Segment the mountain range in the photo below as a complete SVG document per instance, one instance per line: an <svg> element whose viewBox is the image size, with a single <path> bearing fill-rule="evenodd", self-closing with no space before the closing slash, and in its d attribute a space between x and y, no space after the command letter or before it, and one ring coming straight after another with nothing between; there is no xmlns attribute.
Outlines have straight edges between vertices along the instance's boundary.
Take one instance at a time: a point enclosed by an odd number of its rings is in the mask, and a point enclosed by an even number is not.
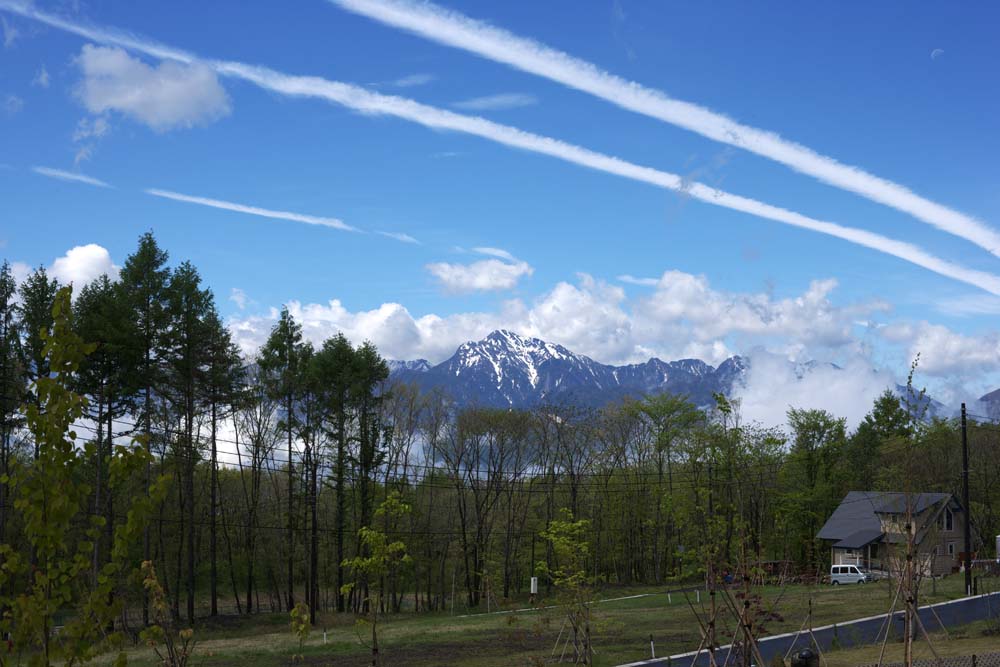
<svg viewBox="0 0 1000 667"><path fill-rule="evenodd" d="M604 364L555 344L507 330L496 330L483 339L462 344L450 358L436 365L424 359L388 362L392 378L414 383L425 390L437 388L444 390L461 406L471 405L497 407L525 408L547 403L599 406L626 396L636 397L665 392L685 395L698 406L712 406L714 393L729 395L747 378L751 362L747 357L732 356L715 367L697 359L684 359L667 362L654 357L643 363L617 366ZM928 396L929 405L928 416L948 416L954 411ZM801 378L822 364L813 361L793 365L793 372ZM984 405L1000 407L1000 388L980 398ZM897 385L894 390L901 396L906 393L906 387Z"/></svg>
<svg viewBox="0 0 1000 667"><path fill-rule="evenodd" d="M437 365L422 360L389 362L391 374L401 380L415 383L423 389L442 388L461 405L522 408L547 403L599 406L618 398L667 392L687 395L697 405L711 405L714 393L730 393L735 382L743 377L748 367L746 359L735 355L715 367L695 358L667 362L654 358L644 363L618 366L603 364L558 345L505 330L496 330L482 340L462 344L452 357Z"/></svg>

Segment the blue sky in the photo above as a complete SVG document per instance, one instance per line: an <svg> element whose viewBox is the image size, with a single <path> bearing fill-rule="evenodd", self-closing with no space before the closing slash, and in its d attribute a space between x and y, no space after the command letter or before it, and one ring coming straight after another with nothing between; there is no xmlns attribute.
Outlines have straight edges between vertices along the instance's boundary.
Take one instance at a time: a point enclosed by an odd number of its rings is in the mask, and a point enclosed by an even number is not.
<svg viewBox="0 0 1000 667"><path fill-rule="evenodd" d="M102 264L122 263L140 233L151 228L176 261L189 258L199 268L247 349L267 331L273 308L291 302L317 338L338 330L379 343L388 356L441 358L459 342L501 325L550 339L609 363L651 356L720 358L759 349L795 359L820 358L848 365L858 358L898 376L919 350L930 383L957 396L993 388L1000 365L997 325L1000 262L987 237L1000 227L1000 194L994 157L1000 150L1000 46L994 36L1000 10L994 3L845 3L769 8L721 3L570 2L421 5L393 0L282 3L3 2L0 59L0 245L10 262L49 266L73 248L86 248L59 264L79 282ZM282 75L310 75L524 130L808 216L905 242L976 277L959 281L885 252L727 208L645 182L466 133L435 129L384 112L370 114L312 97L289 95L219 71L200 59L264 66ZM642 87L714 111L906 188L923 198L917 212L897 209L758 155L533 73L450 44L457 13L550 47ZM340 221L362 232L270 218L150 195L147 188ZM430 10L436 20L420 35L377 16L386 6L407 16ZM195 62L160 61L146 47L156 42L200 57ZM107 188L45 175L35 166L100 180ZM960 218L949 232L939 222L953 212ZM420 243L403 242L378 232L408 235Z"/></svg>

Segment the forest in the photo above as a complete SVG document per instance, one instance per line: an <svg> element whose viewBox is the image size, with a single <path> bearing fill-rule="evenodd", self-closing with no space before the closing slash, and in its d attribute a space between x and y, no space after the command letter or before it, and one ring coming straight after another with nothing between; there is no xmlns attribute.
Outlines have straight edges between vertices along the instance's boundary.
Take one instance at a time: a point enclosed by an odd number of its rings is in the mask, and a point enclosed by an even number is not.
<svg viewBox="0 0 1000 667"><path fill-rule="evenodd" d="M912 376L907 395L885 391L856 429L828 411L799 409L790 395L786 426L743 421L738 402L719 395L709 408L695 406L682 395L636 396L595 409L549 404L529 410L456 407L448 395L392 381L386 362L371 343L354 344L341 334L314 345L285 309L264 344L250 357L235 347L213 297L190 262L173 263L151 233L146 233L119 273L68 290L39 267L18 285L7 262L0 273L0 521L0 607L9 610L3 622L24 644L41 645L65 609L85 609L91 625L138 629L154 623L191 625L203 617L292 611L303 602L309 613L404 613L484 607L526 592L531 576L541 576L542 595L550 593L561 552L550 529L570 516L587 546L581 569L599 586L654 584L703 579L707 551L726 567L783 562L804 578L825 570L830 554L814 535L848 490L939 491L960 494L962 462L958 421L928 417ZM984 418L969 423L971 517L978 537L1000 534L1000 426ZM28 627L25 618L44 618L44 628ZM368 567L375 552L385 555L378 568Z"/></svg>

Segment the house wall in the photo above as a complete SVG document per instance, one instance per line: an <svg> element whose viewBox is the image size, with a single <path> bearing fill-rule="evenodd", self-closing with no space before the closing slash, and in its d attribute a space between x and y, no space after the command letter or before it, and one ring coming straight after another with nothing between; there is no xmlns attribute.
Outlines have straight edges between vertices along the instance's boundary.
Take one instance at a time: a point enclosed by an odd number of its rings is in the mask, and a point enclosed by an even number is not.
<svg viewBox="0 0 1000 667"><path fill-rule="evenodd" d="M950 574L959 571L961 564L961 555L964 551L964 515L960 510L951 509L952 518L949 523L945 518L944 511L918 519L917 525L921 527L917 549L917 561L923 574L939 576ZM900 566L906 550L905 541L893 545L879 544L877 559L887 563L896 563L893 568Z"/></svg>

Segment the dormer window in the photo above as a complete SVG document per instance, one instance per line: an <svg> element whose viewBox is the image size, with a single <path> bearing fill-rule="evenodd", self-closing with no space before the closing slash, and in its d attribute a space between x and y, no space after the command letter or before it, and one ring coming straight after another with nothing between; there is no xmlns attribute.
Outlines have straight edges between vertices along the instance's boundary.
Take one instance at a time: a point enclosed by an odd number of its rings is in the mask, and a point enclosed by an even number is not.
<svg viewBox="0 0 1000 667"><path fill-rule="evenodd" d="M946 532L951 532L954 528L954 517L950 508L946 507L938 519L938 528Z"/></svg>

